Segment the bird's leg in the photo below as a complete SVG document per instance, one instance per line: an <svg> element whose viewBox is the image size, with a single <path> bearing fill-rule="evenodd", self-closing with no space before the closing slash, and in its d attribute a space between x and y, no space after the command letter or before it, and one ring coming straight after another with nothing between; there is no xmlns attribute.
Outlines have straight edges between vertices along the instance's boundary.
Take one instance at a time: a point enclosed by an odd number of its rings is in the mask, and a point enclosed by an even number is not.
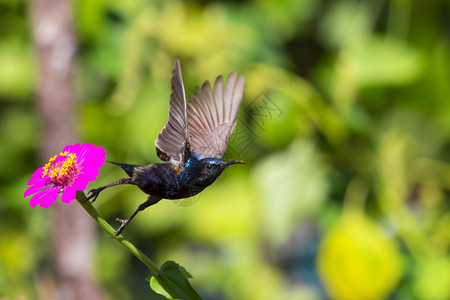
<svg viewBox="0 0 450 300"><path fill-rule="evenodd" d="M121 179L105 186L94 189L92 189L88 192L88 196L86 200L86 201L90 201L92 203L96 200L100 192L107 188L117 185L126 184L133 184L132 179L133 178L123 178Z"/></svg>
<svg viewBox="0 0 450 300"><path fill-rule="evenodd" d="M124 229L129 222L137 215L137 213L147 208L148 207L153 205L159 202L162 198L157 196L150 195L146 201L138 206L138 207L135 211L129 218L124 220L119 218L116 218L115 220L122 223L120 227L116 230L115 237L118 237Z"/></svg>

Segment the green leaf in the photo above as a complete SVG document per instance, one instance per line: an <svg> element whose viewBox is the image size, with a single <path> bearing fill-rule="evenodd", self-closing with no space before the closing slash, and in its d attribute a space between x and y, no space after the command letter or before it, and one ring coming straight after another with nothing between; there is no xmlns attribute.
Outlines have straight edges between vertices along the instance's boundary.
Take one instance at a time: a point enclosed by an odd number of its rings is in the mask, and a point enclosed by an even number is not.
<svg viewBox="0 0 450 300"><path fill-rule="evenodd" d="M381 36L374 36L354 46L348 52L349 56L348 59L351 60L349 67L352 68L358 78L359 85L363 87L382 86L400 86L408 84L417 79L422 73L424 69L424 59L421 53L415 48L395 39Z"/></svg>
<svg viewBox="0 0 450 300"><path fill-rule="evenodd" d="M169 299L193 300L201 298L197 293L192 287L189 282L187 278L193 278L185 269L178 264L172 261L167 261L161 266L160 273L150 278L150 285L151 289Z"/></svg>
<svg viewBox="0 0 450 300"><path fill-rule="evenodd" d="M162 295L168 299L174 299L161 285L158 281L158 280L155 276L151 276L150 281L150 288L157 293Z"/></svg>
<svg viewBox="0 0 450 300"><path fill-rule="evenodd" d="M194 277L183 267L184 266L178 265L181 272L186 278L191 279Z"/></svg>

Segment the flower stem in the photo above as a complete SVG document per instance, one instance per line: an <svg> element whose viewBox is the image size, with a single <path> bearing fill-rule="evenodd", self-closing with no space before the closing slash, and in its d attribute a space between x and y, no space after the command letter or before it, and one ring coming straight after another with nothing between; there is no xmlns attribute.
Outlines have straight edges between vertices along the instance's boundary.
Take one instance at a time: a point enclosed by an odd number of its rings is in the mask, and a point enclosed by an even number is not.
<svg viewBox="0 0 450 300"><path fill-rule="evenodd" d="M158 274L160 271L159 267L152 261L142 252L138 249L130 242L124 239L122 235L115 237L115 230L106 220L102 218L98 212L93 206L87 199L83 191L77 191L76 198L81 205L89 214L100 226L104 231L118 242L123 246L131 253L136 257L150 269L154 275Z"/></svg>

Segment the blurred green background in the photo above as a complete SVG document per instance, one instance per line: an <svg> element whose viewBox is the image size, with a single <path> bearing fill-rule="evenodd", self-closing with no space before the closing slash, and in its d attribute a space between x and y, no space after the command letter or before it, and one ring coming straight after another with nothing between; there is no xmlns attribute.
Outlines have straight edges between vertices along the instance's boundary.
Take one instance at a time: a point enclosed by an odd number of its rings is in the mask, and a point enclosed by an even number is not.
<svg viewBox="0 0 450 300"><path fill-rule="evenodd" d="M194 199L182 201L164 201L139 214L125 231L125 236L158 263L174 259L194 275L192 286L206 299L450 299L450 2L398 0L387 1L315 0L193 1L129 1L73 0L74 22L79 41L74 73L77 107L76 112L79 140L105 147L108 160L141 164L158 162L153 142L167 120L171 71L175 58L180 58L187 94L205 80L234 71L245 76L246 85L237 128L225 157L245 160L247 165L229 167L215 184ZM38 157L43 129L36 108L36 54L32 39L28 3L21 0L0 0L0 297L37 300L51 273L50 209L31 208L22 196L31 173L43 163ZM163 299L150 291L144 279L147 275L145 267L99 230L97 237L94 278L108 299ZM147 196L134 187L116 187L104 192L95 205L107 220L128 216ZM92 188L123 178L124 172L112 165L105 165Z"/></svg>

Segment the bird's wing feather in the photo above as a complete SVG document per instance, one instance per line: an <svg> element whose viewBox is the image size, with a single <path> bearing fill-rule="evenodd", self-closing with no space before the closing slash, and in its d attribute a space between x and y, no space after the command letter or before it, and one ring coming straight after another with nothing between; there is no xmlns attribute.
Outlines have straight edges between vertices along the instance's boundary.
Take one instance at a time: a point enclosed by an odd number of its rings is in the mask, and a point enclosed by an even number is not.
<svg viewBox="0 0 450 300"><path fill-rule="evenodd" d="M192 101L187 104L188 129L190 140L190 149L203 157L210 157L221 158L225 152L229 138L236 125L236 116L242 99L244 84L244 76L237 77L236 73L232 72L229 76L224 90L224 86L222 76L217 77L213 90L207 80L202 87L197 87L196 93L191 96Z"/></svg>
<svg viewBox="0 0 450 300"><path fill-rule="evenodd" d="M170 161L178 166L183 166L187 155L185 154L189 152L189 139L186 120L186 100L179 59L176 60L171 81L171 89L169 117L168 121L158 136L155 142L157 149L157 153L160 159L164 161Z"/></svg>

